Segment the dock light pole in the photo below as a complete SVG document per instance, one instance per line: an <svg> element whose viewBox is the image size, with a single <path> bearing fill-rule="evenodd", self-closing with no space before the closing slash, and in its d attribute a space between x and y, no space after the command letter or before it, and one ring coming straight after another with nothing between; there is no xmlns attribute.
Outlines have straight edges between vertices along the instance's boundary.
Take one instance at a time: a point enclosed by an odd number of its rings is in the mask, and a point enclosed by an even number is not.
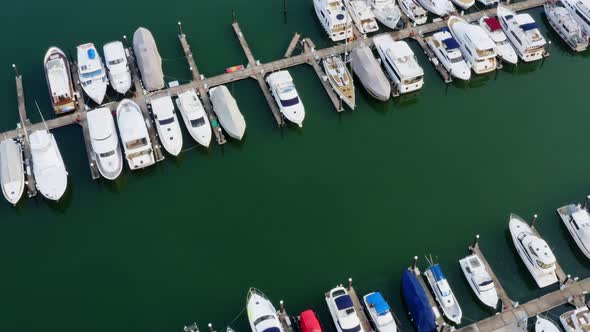
<svg viewBox="0 0 590 332"><path fill-rule="evenodd" d="M127 37L125 34L123 37L123 42L126 48L127 46L128 48L128 42Z"/></svg>
<svg viewBox="0 0 590 332"><path fill-rule="evenodd" d="M538 217L538 215L536 214L534 214L531 224L531 227L534 228L536 224Z"/></svg>
<svg viewBox="0 0 590 332"><path fill-rule="evenodd" d="M182 28L182 24L179 20L177 24L178 24L178 26L179 34L182 35L184 35Z"/></svg>
<svg viewBox="0 0 590 332"><path fill-rule="evenodd" d="M352 278L349 278L348 281L348 290L351 290L352 288Z"/></svg>
<svg viewBox="0 0 590 332"><path fill-rule="evenodd" d="M472 246L473 249L477 248L480 236L481 235L477 234L474 239Z"/></svg>
<svg viewBox="0 0 590 332"><path fill-rule="evenodd" d="M232 8L232 19L233 21L231 22L236 23L237 21L236 15L234 10Z"/></svg>
<svg viewBox="0 0 590 332"><path fill-rule="evenodd" d="M280 311L283 315L285 312L285 308L284 301L282 300L280 300Z"/></svg>
<svg viewBox="0 0 590 332"><path fill-rule="evenodd" d="M286 25L287 21L287 0L283 0L283 10L284 22Z"/></svg>
<svg viewBox="0 0 590 332"><path fill-rule="evenodd" d="M212 323L208 323L208 328L210 332L213 332L213 327Z"/></svg>
<svg viewBox="0 0 590 332"><path fill-rule="evenodd" d="M12 67L14 71L16 76L20 76L18 70L17 66L15 65L17 64L12 64Z"/></svg>
<svg viewBox="0 0 590 332"><path fill-rule="evenodd" d="M414 256L412 266L412 270L415 270L417 266L418 256Z"/></svg>
<svg viewBox="0 0 590 332"><path fill-rule="evenodd" d="M586 198L585 205L584 204L584 209L588 210L590 200L590 196L589 194Z"/></svg>

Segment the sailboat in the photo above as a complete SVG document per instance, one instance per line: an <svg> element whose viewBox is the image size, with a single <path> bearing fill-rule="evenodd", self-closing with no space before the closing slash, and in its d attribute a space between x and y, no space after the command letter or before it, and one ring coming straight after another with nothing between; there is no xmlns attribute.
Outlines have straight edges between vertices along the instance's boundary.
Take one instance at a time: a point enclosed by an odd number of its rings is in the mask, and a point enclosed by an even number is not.
<svg viewBox="0 0 590 332"><path fill-rule="evenodd" d="M332 87L337 94L351 109L355 109L355 91L352 76L345 65L340 56L333 56L327 58L322 61L323 66Z"/></svg>

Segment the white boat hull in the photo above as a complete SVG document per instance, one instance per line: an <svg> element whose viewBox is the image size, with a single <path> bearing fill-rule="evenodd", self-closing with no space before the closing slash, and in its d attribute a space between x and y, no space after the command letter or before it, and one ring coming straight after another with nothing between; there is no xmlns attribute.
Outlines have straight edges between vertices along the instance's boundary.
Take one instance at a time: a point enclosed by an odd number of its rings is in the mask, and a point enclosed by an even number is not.
<svg viewBox="0 0 590 332"><path fill-rule="evenodd" d="M440 297L436 291L437 287L435 279L431 271L427 269L424 274L437 302L442 310L444 315L451 321L456 324L460 324L462 317L462 311L453 293L451 294L454 304L454 305L449 306L445 303L443 301Z"/></svg>
<svg viewBox="0 0 590 332"><path fill-rule="evenodd" d="M483 304L493 309L496 309L499 299L495 286L488 291L484 292L480 292L478 285L474 284L473 272L470 267L469 261L468 260L472 258L469 256L462 259L459 262L464 275L474 293ZM475 255L473 256L477 258L484 269L483 262Z"/></svg>
<svg viewBox="0 0 590 332"><path fill-rule="evenodd" d="M25 180L22 153L20 145L13 140L7 140L0 142L0 177L3 195L9 203L16 205L22 196L24 189Z"/></svg>
<svg viewBox="0 0 590 332"><path fill-rule="evenodd" d="M573 222L575 222L571 216L571 213L578 211L585 211L577 206L572 204L556 209L563 223L570 234L583 254L590 260L590 241L586 241L582 238L582 234L579 232L584 232L584 228L577 229Z"/></svg>
<svg viewBox="0 0 590 332"><path fill-rule="evenodd" d="M196 92L190 91L185 95L182 93L176 101L177 105L187 129L192 138L199 144L205 147L209 147L212 136L212 129L207 115L204 110L201 102ZM197 122L193 125L193 121Z"/></svg>
<svg viewBox="0 0 590 332"><path fill-rule="evenodd" d="M537 315L535 325L535 332L561 332L561 330L556 326L557 325L550 320Z"/></svg>
<svg viewBox="0 0 590 332"><path fill-rule="evenodd" d="M36 143L31 143L31 151L33 162L33 172L35 176L36 186L40 193L46 198L53 201L58 201L64 194L67 188L68 180L68 175L58 146L53 135L45 130L40 130L30 135L31 141L42 141L44 146L48 141L49 147L36 150Z"/></svg>

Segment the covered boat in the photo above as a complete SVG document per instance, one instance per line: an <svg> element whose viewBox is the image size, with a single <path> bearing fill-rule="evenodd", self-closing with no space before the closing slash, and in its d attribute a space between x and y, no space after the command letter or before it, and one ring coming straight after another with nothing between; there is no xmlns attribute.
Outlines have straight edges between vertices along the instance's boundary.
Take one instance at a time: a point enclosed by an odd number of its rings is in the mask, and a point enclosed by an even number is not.
<svg viewBox="0 0 590 332"><path fill-rule="evenodd" d="M425 292L416 276L408 270L404 270L401 282L402 290L402 294L412 320L417 332L431 332L436 331L436 326L434 313L430 305Z"/></svg>
<svg viewBox="0 0 590 332"><path fill-rule="evenodd" d="M351 53L351 64L353 72L359 79L361 83L368 93L376 99L383 101L387 101L391 95L391 85L384 73L370 48L363 44L360 46L353 49Z"/></svg>
<svg viewBox="0 0 590 332"><path fill-rule="evenodd" d="M64 52L60 49L56 47L50 47L46 53L44 59L44 64L46 77L53 108L56 114L60 114L70 112L75 110L75 101L70 69L68 60Z"/></svg>
<svg viewBox="0 0 590 332"><path fill-rule="evenodd" d="M0 142L0 176L2 191L7 201L16 206L22 195L24 190L24 182L25 184L23 161L21 149L18 143L11 139L8 139Z"/></svg>
<svg viewBox="0 0 590 332"><path fill-rule="evenodd" d="M237 103L227 88L223 85L210 89L209 92L214 112L215 112L223 129L232 137L241 141L246 129L246 122L238 107Z"/></svg>
<svg viewBox="0 0 590 332"><path fill-rule="evenodd" d="M310 309L305 311L300 314L300 319L299 323L301 332L322 332L321 324L320 323L318 318L316 314L313 310Z"/></svg>
<svg viewBox="0 0 590 332"><path fill-rule="evenodd" d="M153 36L150 31L140 26L135 32L133 38L133 47L139 70L140 70L144 88L148 91L153 91L161 89L165 87L164 76L162 68L162 60L159 53Z"/></svg>

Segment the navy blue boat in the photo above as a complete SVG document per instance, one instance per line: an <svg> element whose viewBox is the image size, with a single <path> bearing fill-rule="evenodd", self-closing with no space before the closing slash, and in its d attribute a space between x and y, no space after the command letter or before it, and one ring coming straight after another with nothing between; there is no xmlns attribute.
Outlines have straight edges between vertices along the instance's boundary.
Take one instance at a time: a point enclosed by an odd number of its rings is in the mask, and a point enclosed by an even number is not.
<svg viewBox="0 0 590 332"><path fill-rule="evenodd" d="M431 332L436 331L436 326L434 314L428 300L425 292L416 276L408 270L404 270L401 283L402 287L402 294L414 325L418 332Z"/></svg>

